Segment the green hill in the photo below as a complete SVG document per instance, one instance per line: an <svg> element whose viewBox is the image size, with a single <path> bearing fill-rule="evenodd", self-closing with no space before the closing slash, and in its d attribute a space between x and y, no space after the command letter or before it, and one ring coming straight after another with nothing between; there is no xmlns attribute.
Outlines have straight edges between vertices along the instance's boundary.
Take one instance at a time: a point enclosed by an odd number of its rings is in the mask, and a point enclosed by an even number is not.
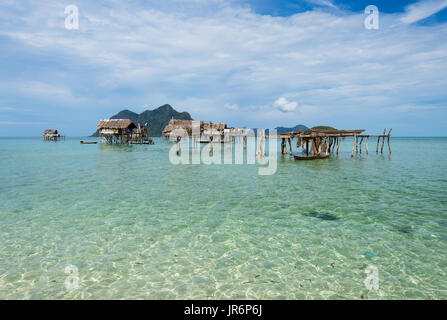
<svg viewBox="0 0 447 320"><path fill-rule="evenodd" d="M161 136L162 132L164 128L169 122L172 118L176 119L187 120L193 120L188 112L177 112L170 104L166 104L156 109L152 110L146 110L139 114L126 109L121 111L109 119L129 119L133 121L136 125L140 124L142 126L148 124L149 132L150 136ZM91 136L98 136L98 132L96 132Z"/></svg>
<svg viewBox="0 0 447 320"><path fill-rule="evenodd" d="M330 131L336 131L337 129L333 127L327 126L317 126L310 128L314 130Z"/></svg>
<svg viewBox="0 0 447 320"><path fill-rule="evenodd" d="M304 125L297 125L294 127L289 127L291 128L283 127L276 127L277 133L296 132L301 130L302 131L307 131L308 129L309 128Z"/></svg>

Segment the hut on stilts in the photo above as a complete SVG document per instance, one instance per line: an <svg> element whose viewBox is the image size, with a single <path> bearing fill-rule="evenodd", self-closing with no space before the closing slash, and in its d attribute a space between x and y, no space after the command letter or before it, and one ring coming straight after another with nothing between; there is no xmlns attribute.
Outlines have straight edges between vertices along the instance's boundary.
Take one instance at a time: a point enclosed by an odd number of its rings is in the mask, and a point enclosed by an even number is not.
<svg viewBox="0 0 447 320"><path fill-rule="evenodd" d="M108 119L106 120L100 120L97 129L102 142L109 144L153 144L153 141L149 137L147 126L143 129L140 124L136 125L129 119Z"/></svg>
<svg viewBox="0 0 447 320"><path fill-rule="evenodd" d="M216 123L200 121L171 119L167 126L164 129L162 135L164 138L173 141L177 141L186 136L191 137L195 140L201 137L205 139L198 142L205 143L220 141L224 141L224 133L228 126L224 123Z"/></svg>
<svg viewBox="0 0 447 320"><path fill-rule="evenodd" d="M52 129L48 129L43 132L43 140L46 141L52 141L65 140L65 136L60 135L58 132L58 130Z"/></svg>

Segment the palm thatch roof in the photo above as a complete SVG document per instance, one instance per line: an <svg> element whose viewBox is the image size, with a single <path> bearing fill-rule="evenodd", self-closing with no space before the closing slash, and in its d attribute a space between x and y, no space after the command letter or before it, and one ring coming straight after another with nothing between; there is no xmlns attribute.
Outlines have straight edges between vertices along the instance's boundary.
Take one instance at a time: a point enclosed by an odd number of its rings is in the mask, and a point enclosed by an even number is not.
<svg viewBox="0 0 447 320"><path fill-rule="evenodd" d="M136 128L136 125L129 119L101 119L97 127L97 130L108 129L124 129L126 128L131 129Z"/></svg>
<svg viewBox="0 0 447 320"><path fill-rule="evenodd" d="M45 129L43 134L44 136L53 135L58 135L58 131L53 129L47 129L46 131Z"/></svg>
<svg viewBox="0 0 447 320"><path fill-rule="evenodd" d="M165 136L184 136L185 131L187 135L192 135L193 120L189 120L171 119L167 126L164 129L162 134Z"/></svg>

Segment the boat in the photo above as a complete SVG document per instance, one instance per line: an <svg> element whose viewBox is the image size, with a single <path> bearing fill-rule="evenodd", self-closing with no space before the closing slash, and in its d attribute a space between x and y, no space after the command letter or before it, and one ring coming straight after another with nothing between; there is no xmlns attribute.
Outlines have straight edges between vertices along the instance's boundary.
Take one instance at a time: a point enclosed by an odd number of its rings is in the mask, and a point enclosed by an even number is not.
<svg viewBox="0 0 447 320"><path fill-rule="evenodd" d="M198 142L202 144L213 143L226 143L228 142L223 140L215 141L205 140L201 140Z"/></svg>
<svg viewBox="0 0 447 320"><path fill-rule="evenodd" d="M296 155L294 156L295 160L309 160L324 159L329 157L331 155L329 154L322 154L324 155L319 154L318 155L308 156L300 156Z"/></svg>
<svg viewBox="0 0 447 320"><path fill-rule="evenodd" d="M151 145L155 143L151 140L149 141L145 141L141 142L135 141L131 141L130 144L145 145Z"/></svg>
<svg viewBox="0 0 447 320"><path fill-rule="evenodd" d="M91 142L85 141L80 141L80 144L97 144L97 142L95 141L89 141Z"/></svg>

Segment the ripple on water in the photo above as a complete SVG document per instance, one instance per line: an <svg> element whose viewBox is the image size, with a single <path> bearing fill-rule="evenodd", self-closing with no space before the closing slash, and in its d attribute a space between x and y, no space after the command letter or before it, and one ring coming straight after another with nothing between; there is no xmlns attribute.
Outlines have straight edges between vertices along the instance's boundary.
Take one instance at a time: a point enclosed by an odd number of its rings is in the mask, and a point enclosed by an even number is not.
<svg viewBox="0 0 447 320"><path fill-rule="evenodd" d="M279 161L277 175L257 176L257 166L172 166L168 160L169 146L158 139L152 147L81 146L78 139L55 144L44 144L39 139L0 140L0 175L8 183L1 188L0 235L0 297L10 299L97 299L101 298L192 299L447 299L447 223L445 193L447 186L446 171L447 139L393 139L393 157L372 154L351 160L349 152L323 162L302 163L286 159ZM371 265L378 267L380 283L378 292L365 289L366 268ZM68 292L64 284L69 274L64 272L67 265L77 266L80 288ZM423 155L410 151L417 148L427 150ZM347 140L341 150L351 150ZM426 155L436 149L437 156Z"/></svg>

